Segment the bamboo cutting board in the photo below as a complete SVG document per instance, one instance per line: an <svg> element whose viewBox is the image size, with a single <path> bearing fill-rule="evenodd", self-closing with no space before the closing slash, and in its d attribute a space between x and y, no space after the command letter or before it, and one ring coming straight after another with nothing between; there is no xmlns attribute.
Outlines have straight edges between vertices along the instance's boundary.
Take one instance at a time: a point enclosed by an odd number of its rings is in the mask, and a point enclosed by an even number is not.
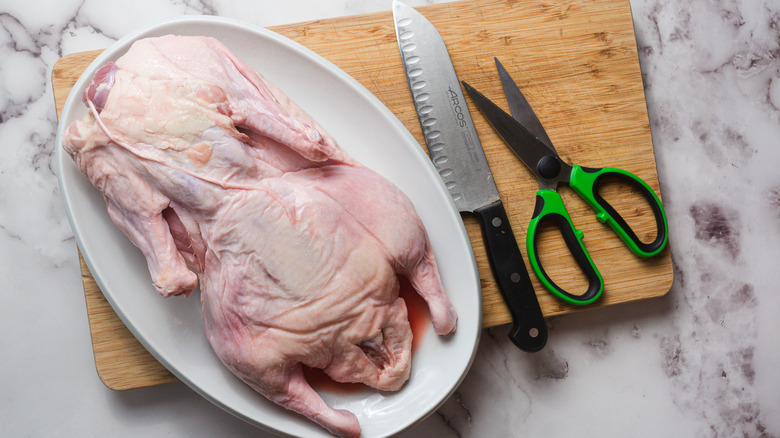
<svg viewBox="0 0 780 438"><path fill-rule="evenodd" d="M593 167L607 166L624 168L640 176L660 195L630 7L627 0L579 0L550 2L545 0L484 0L434 5L418 8L441 32L459 76L500 103L503 98L493 59L497 55L513 76L540 117L562 157L572 163ZM390 12L370 14L280 26L271 29L319 53L355 78L392 110L423 146L424 140L405 81ZM576 226L584 232L586 246L606 280L603 298L589 309L664 295L671 288L673 272L670 250L650 260L636 258L607 227L598 222L586 204L566 189L562 195ZM114 389L129 389L177 380L138 343L107 303L82 259L81 264L97 371L104 383ZM525 231L533 209L537 184L532 175L498 138L476 108L471 110L488 160L521 249L525 252ZM483 324L487 327L511 321L497 289L485 254L480 227L474 217L463 216L477 259L483 294ZM557 283L574 290L584 290L586 284L557 233L545 233L539 245L545 266ZM101 51L91 51L65 56L53 67L52 79L58 115L76 78ZM638 208L639 194L626 194L609 185L604 195L647 242L656 232L651 217ZM581 310L553 298L531 274L545 317Z"/></svg>

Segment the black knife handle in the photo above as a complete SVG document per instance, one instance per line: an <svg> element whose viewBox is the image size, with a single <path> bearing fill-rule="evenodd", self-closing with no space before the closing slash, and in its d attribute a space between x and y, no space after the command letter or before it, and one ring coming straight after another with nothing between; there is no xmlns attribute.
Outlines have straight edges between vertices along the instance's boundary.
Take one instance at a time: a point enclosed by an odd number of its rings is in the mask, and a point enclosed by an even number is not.
<svg viewBox="0 0 780 438"><path fill-rule="evenodd" d="M480 219L485 238L485 244L494 277L512 318L513 324L509 337L514 344L523 351L534 352L541 350L547 342L547 327L522 256L509 222L502 201L498 201L474 211Z"/></svg>

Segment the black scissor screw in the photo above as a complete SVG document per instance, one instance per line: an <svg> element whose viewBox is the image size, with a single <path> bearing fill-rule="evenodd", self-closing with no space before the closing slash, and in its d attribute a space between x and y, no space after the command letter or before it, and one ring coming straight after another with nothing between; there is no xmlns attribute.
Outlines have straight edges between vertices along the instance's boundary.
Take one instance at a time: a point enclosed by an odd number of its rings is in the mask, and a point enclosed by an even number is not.
<svg viewBox="0 0 780 438"><path fill-rule="evenodd" d="M555 157L551 155L546 155L540 159L537 165L537 170L539 174L543 177L547 179L551 179L556 177L560 173L561 167L560 161Z"/></svg>

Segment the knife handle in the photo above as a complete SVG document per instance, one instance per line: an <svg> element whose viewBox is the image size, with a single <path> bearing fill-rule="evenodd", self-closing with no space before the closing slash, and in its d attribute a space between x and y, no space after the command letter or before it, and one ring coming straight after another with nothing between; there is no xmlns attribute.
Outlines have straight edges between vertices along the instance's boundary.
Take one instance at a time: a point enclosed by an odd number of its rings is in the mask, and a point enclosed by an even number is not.
<svg viewBox="0 0 780 438"><path fill-rule="evenodd" d="M513 324L509 337L514 344L523 351L534 352L541 350L547 342L547 327L522 256L508 219L502 201L498 201L474 211L480 219L485 239L485 244L494 277L512 318Z"/></svg>

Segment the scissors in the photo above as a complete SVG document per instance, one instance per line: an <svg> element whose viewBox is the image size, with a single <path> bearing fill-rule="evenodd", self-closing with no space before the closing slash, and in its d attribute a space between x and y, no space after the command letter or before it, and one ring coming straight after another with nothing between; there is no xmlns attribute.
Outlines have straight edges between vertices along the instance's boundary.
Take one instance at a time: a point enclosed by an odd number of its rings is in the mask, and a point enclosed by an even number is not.
<svg viewBox="0 0 780 438"><path fill-rule="evenodd" d="M651 257L663 251L668 239L668 225L664 209L659 199L647 183L635 175L625 170L614 168L589 168L565 163L557 153L541 123L517 86L496 57L495 61L505 95L511 111L511 116L464 81L464 87L490 123L507 144L531 170L538 180L540 189L536 193L536 203L527 234L526 244L531 265L538 278L551 293L566 302L577 305L588 305L600 298L605 282L582 242L583 232L575 227L557 190L560 182L566 184L594 210L599 221L608 225L634 254L641 257ZM573 294L561 288L548 276L539 260L536 243L541 224L547 221L559 229L572 256L588 280L588 290L581 294ZM621 216L599 193L600 185L607 177L617 179L633 187L646 199L652 210L656 224L656 239L649 243L642 242Z"/></svg>

